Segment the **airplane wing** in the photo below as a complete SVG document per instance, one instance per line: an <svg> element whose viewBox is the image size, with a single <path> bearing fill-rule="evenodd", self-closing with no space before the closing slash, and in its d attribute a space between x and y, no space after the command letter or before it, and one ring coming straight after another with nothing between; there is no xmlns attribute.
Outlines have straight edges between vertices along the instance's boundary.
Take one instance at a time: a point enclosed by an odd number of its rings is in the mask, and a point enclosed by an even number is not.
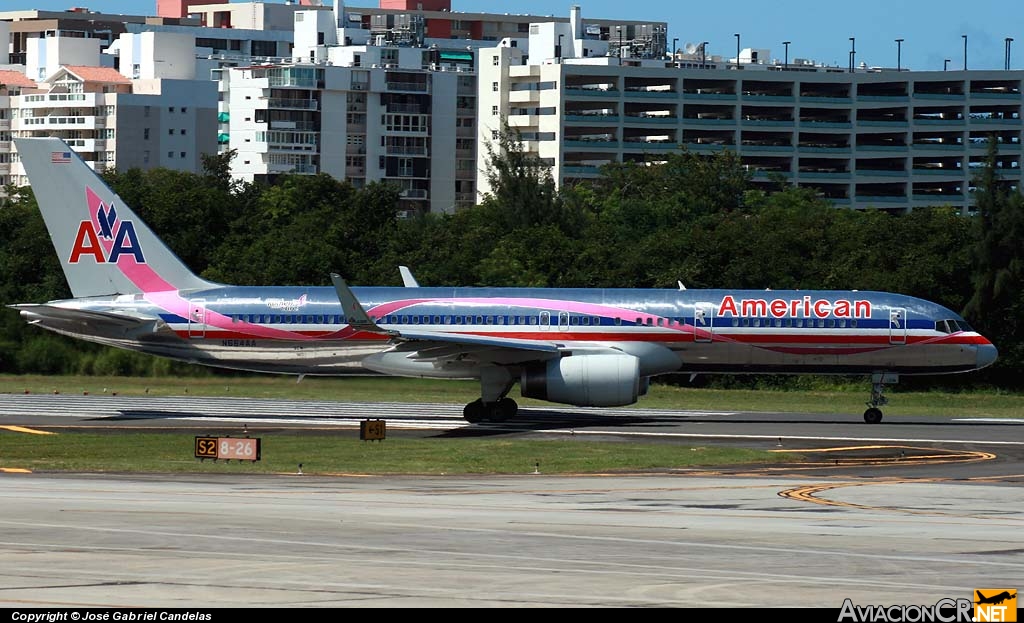
<svg viewBox="0 0 1024 623"><path fill-rule="evenodd" d="M492 337L484 335L458 334L434 331L386 329L378 325L371 319L346 283L338 274L332 273L331 277L349 325L358 330L390 336L396 344L392 352L408 353L408 358L420 360L471 360L509 363L549 359L557 356L564 346L556 340L544 341Z"/></svg>
<svg viewBox="0 0 1024 623"><path fill-rule="evenodd" d="M100 335L111 336L115 335L128 337L154 333L164 330L170 331L165 322L157 318L132 316L120 313L80 310L44 304L18 304L7 306L20 311L24 319L30 324L35 324L48 329L56 331L75 329L79 332L83 326Z"/></svg>

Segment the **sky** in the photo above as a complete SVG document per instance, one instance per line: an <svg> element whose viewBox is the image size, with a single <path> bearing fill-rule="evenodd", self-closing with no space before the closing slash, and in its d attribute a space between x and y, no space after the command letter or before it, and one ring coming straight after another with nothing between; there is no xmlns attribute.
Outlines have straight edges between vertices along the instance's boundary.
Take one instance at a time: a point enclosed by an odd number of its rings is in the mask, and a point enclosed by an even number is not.
<svg viewBox="0 0 1024 623"><path fill-rule="evenodd" d="M677 47L708 40L708 54L735 57L737 32L743 48L769 49L773 58L784 58L783 41L789 41L789 59L803 58L846 68L853 36L857 63L864 62L871 66L896 67L898 47L901 67L917 70L942 70L946 58L950 69L964 68L964 38L967 34L967 63L969 69L1003 69L1005 60L1005 38L1011 37L1011 69L1024 69L1024 3L1019 0L855 0L841 3L834 0L761 0L703 1L676 0L629 3L618 0L569 0L557 10L566 17L572 4L579 4L584 18L667 21L669 46L678 38ZM62 10L81 5L97 12L140 14L155 14L156 0L0 0L0 10L36 9ZM505 3L481 0L451 0L454 12L505 12ZM553 15L557 5L549 0L516 0L515 13L538 15ZM347 7L376 6L375 0L351 0ZM899 47L894 40L903 39Z"/></svg>

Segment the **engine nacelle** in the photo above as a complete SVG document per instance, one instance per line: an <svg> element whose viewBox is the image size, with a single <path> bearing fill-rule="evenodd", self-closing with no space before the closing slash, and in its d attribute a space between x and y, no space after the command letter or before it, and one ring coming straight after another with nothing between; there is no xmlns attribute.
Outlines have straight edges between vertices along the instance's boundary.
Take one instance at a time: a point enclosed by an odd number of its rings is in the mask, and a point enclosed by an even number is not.
<svg viewBox="0 0 1024 623"><path fill-rule="evenodd" d="M589 354L564 357L526 368L521 375L521 392L522 396L577 406L621 406L633 404L637 401L640 386L639 361L635 356L621 354Z"/></svg>

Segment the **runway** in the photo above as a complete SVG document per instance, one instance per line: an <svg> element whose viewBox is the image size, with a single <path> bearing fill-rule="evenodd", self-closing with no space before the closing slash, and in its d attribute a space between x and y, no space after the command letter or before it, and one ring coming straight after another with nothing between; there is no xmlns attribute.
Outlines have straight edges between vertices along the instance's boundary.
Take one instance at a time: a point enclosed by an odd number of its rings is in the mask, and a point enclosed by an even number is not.
<svg viewBox="0 0 1024 623"><path fill-rule="evenodd" d="M970 597L974 588L1017 587L1024 576L1024 550L1018 546L1024 523L1024 422L890 416L881 425L866 425L855 416L642 410L524 409L522 418L500 425L466 425L459 406L290 402L237 399L16 395L0 399L0 425L66 431L101 429L301 429L312 433L352 435L364 417L386 418L390 434L426 437L484 435L545 439L570 435L684 444L726 443L753 447L799 449L814 460L804 467L697 470L667 474L585 476L393 477L0 474L0 606L222 607L229 606L332 607L453 607L812 606L838 609L846 597L858 605L930 605L943 598ZM902 446L967 458L926 462L907 461L897 453ZM880 460L845 462L869 446Z"/></svg>
<svg viewBox="0 0 1024 623"><path fill-rule="evenodd" d="M994 484L913 481L831 482L832 490L820 494L829 504L810 503L785 494L818 482L796 478L646 477L567 477L528 476L478 478L136 477L1 475L0 606L222 607L231 606L457 607L806 606L838 608L847 597L857 604L933 604L940 598L969 597L975 587L1017 587L1024 576L1024 556L1018 542L1024 523L1018 489Z"/></svg>

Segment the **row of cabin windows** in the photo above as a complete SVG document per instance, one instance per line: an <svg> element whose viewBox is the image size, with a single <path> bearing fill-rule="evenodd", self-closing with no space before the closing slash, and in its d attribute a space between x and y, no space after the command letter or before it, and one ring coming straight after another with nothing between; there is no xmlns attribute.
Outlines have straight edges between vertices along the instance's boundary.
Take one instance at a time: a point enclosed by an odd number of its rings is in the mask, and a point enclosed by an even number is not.
<svg viewBox="0 0 1024 623"><path fill-rule="evenodd" d="M621 318L608 319L599 317L573 315L565 318L556 313L543 312L539 315L494 316L490 315L391 315L370 318L373 322L385 324L418 325L488 325L597 326L613 324L618 327L624 323ZM738 327L814 328L857 328L857 319L749 318L731 318L731 326ZM236 314L231 316L232 322L247 322L257 324L344 324L349 321L341 315ZM658 326L662 327L681 326L687 321L683 318L648 318L635 318L635 326ZM936 321L936 330L946 333L971 330L966 322L953 320ZM707 326L706 322L701 321L699 326Z"/></svg>

